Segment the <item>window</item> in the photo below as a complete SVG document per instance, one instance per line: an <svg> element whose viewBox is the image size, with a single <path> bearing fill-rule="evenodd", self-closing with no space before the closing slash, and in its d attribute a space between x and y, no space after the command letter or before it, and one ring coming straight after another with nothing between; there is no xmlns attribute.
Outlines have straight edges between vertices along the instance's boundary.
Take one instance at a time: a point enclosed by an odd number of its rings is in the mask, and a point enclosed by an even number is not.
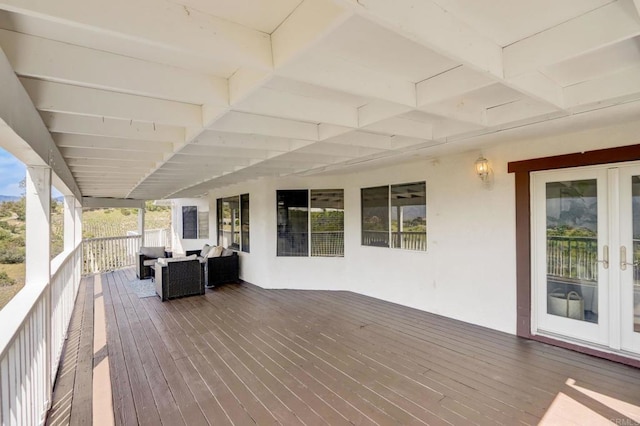
<svg viewBox="0 0 640 426"><path fill-rule="evenodd" d="M308 190L285 190L283 191L277 191L277 256L308 256Z"/></svg>
<svg viewBox="0 0 640 426"><path fill-rule="evenodd" d="M182 209L183 239L197 239L198 235L197 231L198 225L197 206L183 206Z"/></svg>
<svg viewBox="0 0 640 426"><path fill-rule="evenodd" d="M234 196L223 198L217 200L217 213L218 245L222 245L236 250L240 250L247 253L250 251L249 238L249 194L244 194L239 196Z"/></svg>
<svg viewBox="0 0 640 426"><path fill-rule="evenodd" d="M250 252L249 225L249 194L242 194L240 197L240 212L241 234L241 243L242 251L246 252Z"/></svg>
<svg viewBox="0 0 640 426"><path fill-rule="evenodd" d="M344 255L344 194L342 189L331 189L327 190L277 190L277 256L309 256L322 256L327 257Z"/></svg>
<svg viewBox="0 0 640 426"><path fill-rule="evenodd" d="M426 182L421 182L402 184L361 189L362 205L362 245L386 247L426 251Z"/></svg>

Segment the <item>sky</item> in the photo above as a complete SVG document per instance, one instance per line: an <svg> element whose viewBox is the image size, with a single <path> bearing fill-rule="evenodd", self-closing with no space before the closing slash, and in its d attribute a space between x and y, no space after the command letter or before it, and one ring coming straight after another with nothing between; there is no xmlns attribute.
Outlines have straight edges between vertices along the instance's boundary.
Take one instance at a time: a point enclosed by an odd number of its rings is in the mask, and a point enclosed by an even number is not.
<svg viewBox="0 0 640 426"><path fill-rule="evenodd" d="M0 147L0 195L17 196L22 196L23 191L19 186L19 182L25 177L26 169L25 165L11 154Z"/></svg>
<svg viewBox="0 0 640 426"><path fill-rule="evenodd" d="M23 189L19 187L19 182L25 178L26 172L26 167L23 163L8 152L0 147L0 195L13 196L22 196L24 191ZM52 196L56 198L63 195L53 187Z"/></svg>

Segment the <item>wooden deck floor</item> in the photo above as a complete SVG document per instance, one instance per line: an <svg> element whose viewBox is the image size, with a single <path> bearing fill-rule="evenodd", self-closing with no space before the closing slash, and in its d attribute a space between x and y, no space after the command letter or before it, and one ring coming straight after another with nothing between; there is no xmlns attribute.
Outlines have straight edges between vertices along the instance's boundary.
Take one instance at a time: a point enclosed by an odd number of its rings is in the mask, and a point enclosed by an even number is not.
<svg viewBox="0 0 640 426"><path fill-rule="evenodd" d="M157 297L140 299L125 284L134 278L132 269L102 274L115 424L218 425L280 424L284 425L411 424L537 424L542 419L549 424L599 424L607 421L630 425L640 421L640 370L348 292L267 290L248 284L223 286L206 294L162 303ZM60 397L70 406L66 422L74 423L74 410L86 413L87 394L55 393L54 406L60 407ZM88 291L82 290L74 318L84 318ZM82 351L83 345L71 338L67 350ZM73 377L82 382L87 372L81 368ZM66 359L83 360L83 355L66 355ZM88 289L93 287L91 277L82 284Z"/></svg>

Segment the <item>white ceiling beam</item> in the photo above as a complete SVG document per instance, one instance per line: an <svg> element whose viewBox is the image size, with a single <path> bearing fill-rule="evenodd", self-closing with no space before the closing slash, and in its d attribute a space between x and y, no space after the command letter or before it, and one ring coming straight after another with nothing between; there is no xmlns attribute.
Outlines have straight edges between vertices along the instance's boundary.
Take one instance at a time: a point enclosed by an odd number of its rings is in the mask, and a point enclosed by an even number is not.
<svg viewBox="0 0 640 426"><path fill-rule="evenodd" d="M42 119L50 132L100 136L110 137L122 139L126 139L145 140L159 142L172 142L177 143L184 142L184 128L180 127L144 122L98 117L51 112L41 112Z"/></svg>
<svg viewBox="0 0 640 426"><path fill-rule="evenodd" d="M332 138L327 139L326 142L344 145L362 146L363 147L376 148L382 150L390 150L394 148L390 136L362 131L354 131L346 134L336 136Z"/></svg>
<svg viewBox="0 0 640 426"><path fill-rule="evenodd" d="M156 0L112 0L108 2L89 2L82 0L61 0L54 3L35 0L0 0L0 8L21 14L55 22L64 22L99 35L107 34L122 41L120 49L127 51L127 43L147 45L149 49L162 49L164 53L199 58L213 57L224 58L229 62L256 68L271 69L272 61L270 39L269 35L175 3L163 2L160 8ZM127 56L138 57L131 54Z"/></svg>
<svg viewBox="0 0 640 426"><path fill-rule="evenodd" d="M475 30L433 1L427 0L341 0L345 3L350 3L359 14L380 24L396 32L445 56L461 62L479 71L486 72L501 79L503 75L502 64L502 48L481 33Z"/></svg>
<svg viewBox="0 0 640 426"><path fill-rule="evenodd" d="M623 40L640 35L640 18L632 0L618 0L601 7L570 20L505 47L503 52L504 62L504 73L507 80L522 74L538 70L548 65L565 59L574 57Z"/></svg>
<svg viewBox="0 0 640 426"><path fill-rule="evenodd" d="M202 133L191 145L221 147L232 147L248 149L258 149L284 152L293 150L312 143L313 141L278 137L266 136L262 134L243 134L213 131L209 130Z"/></svg>
<svg viewBox="0 0 640 426"><path fill-rule="evenodd" d="M116 150L88 148L77 148L73 147L71 148L61 147L60 149L65 158L90 159L97 159L118 160L122 160L122 154ZM162 160L163 156L161 152L128 151L126 155L127 160L137 160L158 161Z"/></svg>
<svg viewBox="0 0 640 426"><path fill-rule="evenodd" d="M73 175L78 179L87 178L98 178L105 179L105 171L88 172L78 171L73 171ZM134 178L138 179L142 178L142 173L127 173L123 171L122 172L118 172L118 176L124 178L129 178L133 179Z"/></svg>
<svg viewBox="0 0 640 426"><path fill-rule="evenodd" d="M495 84L496 79L484 73L478 72L466 66L459 66L457 67L420 82L416 84L417 94L417 106L419 107L437 103L451 98L458 97L475 90Z"/></svg>
<svg viewBox="0 0 640 426"><path fill-rule="evenodd" d="M433 124L421 122L400 117L394 117L365 126L364 130L392 135L402 136L421 139L424 140L433 138Z"/></svg>
<svg viewBox="0 0 640 426"><path fill-rule="evenodd" d="M121 199L90 197L82 197L82 204L84 208L144 208L144 200L125 199L119 198Z"/></svg>
<svg viewBox="0 0 640 426"><path fill-rule="evenodd" d="M90 135L84 135L60 133L52 133L52 136L58 147L96 148L129 151L144 151L157 153L159 151L168 151L172 150L172 144L168 142L160 142L143 140L125 139Z"/></svg>
<svg viewBox="0 0 640 426"><path fill-rule="evenodd" d="M557 83L539 71L535 71L512 78L505 82L506 85L531 97L538 100L549 104L558 109L564 109L565 105L562 87Z"/></svg>
<svg viewBox="0 0 640 426"><path fill-rule="evenodd" d="M189 155L178 153L171 158L170 163L166 163L161 167L165 167L177 164L187 164L188 166L195 167L207 165L218 165L221 163L237 165L248 165L251 157L232 157L226 156L222 157ZM175 166L175 168L179 168L183 166Z"/></svg>
<svg viewBox="0 0 640 426"><path fill-rule="evenodd" d="M0 42L17 74L24 76L87 87L196 104L228 105L228 89L227 80L221 78L114 54L4 30L0 30Z"/></svg>
<svg viewBox="0 0 640 426"><path fill-rule="evenodd" d="M339 152L341 156L346 157L357 158L366 155L375 154L383 151L384 150L368 147L339 144L332 143L322 141L300 149L296 152L311 154L325 154L335 152Z"/></svg>
<svg viewBox="0 0 640 426"><path fill-rule="evenodd" d="M446 119L450 119L476 126L486 127L487 126L485 114L485 109L474 105L468 105L464 103L464 97L462 97L459 102L454 99L448 102L442 102L438 104L427 105L419 108L421 111L441 117Z"/></svg>
<svg viewBox="0 0 640 426"><path fill-rule="evenodd" d="M53 141L32 101L16 76L4 52L0 48L0 138L3 142L2 146L27 165L48 165L69 191L68 195L73 194L78 201L82 198L82 194L65 160Z"/></svg>
<svg viewBox="0 0 640 426"><path fill-rule="evenodd" d="M211 130L244 134L252 134L276 137L308 140L313 141L318 141L318 129L316 124L265 116L234 111L230 111L208 127Z"/></svg>
<svg viewBox="0 0 640 426"><path fill-rule="evenodd" d="M274 68L278 69L290 62L302 52L309 49L352 15L351 11L330 0L315 0L313 1L303 1L271 35L271 40L273 55Z"/></svg>
<svg viewBox="0 0 640 426"><path fill-rule="evenodd" d="M339 103L316 99L266 88L261 88L248 99L234 106L234 109L245 112L264 115L312 123L327 123L350 127L357 127L357 109Z"/></svg>
<svg viewBox="0 0 640 426"><path fill-rule="evenodd" d="M147 170L156 166L156 163L151 161L144 161L128 158L121 158L116 160L112 159L81 158L67 158L67 162L71 168L72 167L77 165L84 166L111 167L114 169L111 173L117 174L118 169L126 170L133 167L138 168L141 170Z"/></svg>
<svg viewBox="0 0 640 426"><path fill-rule="evenodd" d="M228 79L229 95L229 104L233 105L247 98L248 96L272 77L272 72L267 72L244 67L239 69ZM211 123L205 120L205 124L211 124Z"/></svg>
<svg viewBox="0 0 640 426"><path fill-rule="evenodd" d="M319 141L323 141L327 139L348 133L354 130L354 128L350 127L341 126L324 123L317 124L318 130L318 137Z"/></svg>
<svg viewBox="0 0 640 426"><path fill-rule="evenodd" d="M268 158L269 154L269 151L265 149L250 149L234 147L228 147L216 146L216 147L192 144L191 144L182 149L180 155L195 156L202 158L210 157L219 158L223 157L244 158L257 159Z"/></svg>
<svg viewBox="0 0 640 426"><path fill-rule="evenodd" d="M132 120L181 126L202 127L202 122L201 106L101 90L25 78L20 79L38 110L48 111Z"/></svg>
<svg viewBox="0 0 640 426"><path fill-rule="evenodd" d="M399 115L412 110L412 108L405 105L401 105L394 103L376 100L358 108L358 124L361 128L380 121Z"/></svg>
<svg viewBox="0 0 640 426"><path fill-rule="evenodd" d="M623 100L635 99L640 98L640 66L634 66L615 73L606 75L598 78L573 85L564 89L564 95L566 100L567 108L573 111L594 105L601 107L618 103Z"/></svg>
<svg viewBox="0 0 640 426"><path fill-rule="evenodd" d="M416 95L415 84L396 77L381 73L376 70L358 64L336 55L311 52L301 61L297 61L276 71L277 75L294 80L373 99L379 99L411 107L416 107Z"/></svg>
<svg viewBox="0 0 640 426"><path fill-rule="evenodd" d="M487 109L486 116L488 126L491 127L500 125L529 119L547 114L558 113L556 109L544 103L537 102L527 98Z"/></svg>

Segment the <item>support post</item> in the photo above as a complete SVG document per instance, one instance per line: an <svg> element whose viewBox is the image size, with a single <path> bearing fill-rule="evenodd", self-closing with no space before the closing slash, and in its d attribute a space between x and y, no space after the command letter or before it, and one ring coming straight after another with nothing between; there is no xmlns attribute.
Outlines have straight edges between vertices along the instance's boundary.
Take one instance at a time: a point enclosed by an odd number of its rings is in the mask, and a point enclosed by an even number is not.
<svg viewBox="0 0 640 426"><path fill-rule="evenodd" d="M141 246L144 247L145 245L145 224L144 226L145 220L145 208L144 206L138 209L138 232L141 236Z"/></svg>
<svg viewBox="0 0 640 426"><path fill-rule="evenodd" d="M68 195L64 197L63 205L64 233L64 252L67 253L72 251L75 247L75 231L76 233L75 225L76 215L75 196Z"/></svg>
<svg viewBox="0 0 640 426"><path fill-rule="evenodd" d="M51 407L52 383L51 373L52 369L52 338L51 275L50 244L51 188L51 169L46 166L27 166L25 179L26 185L25 199L26 207L26 224L25 243L26 249L25 272L25 287L45 288L44 317L42 323L41 335L37 336L42 345L44 352L44 374L41 378L48 399L44 401L45 405L44 409L45 413Z"/></svg>
<svg viewBox="0 0 640 426"><path fill-rule="evenodd" d="M26 274L25 279L26 285L45 285L50 282L50 221L51 199L51 168L44 166L28 166L26 172L26 239Z"/></svg>

